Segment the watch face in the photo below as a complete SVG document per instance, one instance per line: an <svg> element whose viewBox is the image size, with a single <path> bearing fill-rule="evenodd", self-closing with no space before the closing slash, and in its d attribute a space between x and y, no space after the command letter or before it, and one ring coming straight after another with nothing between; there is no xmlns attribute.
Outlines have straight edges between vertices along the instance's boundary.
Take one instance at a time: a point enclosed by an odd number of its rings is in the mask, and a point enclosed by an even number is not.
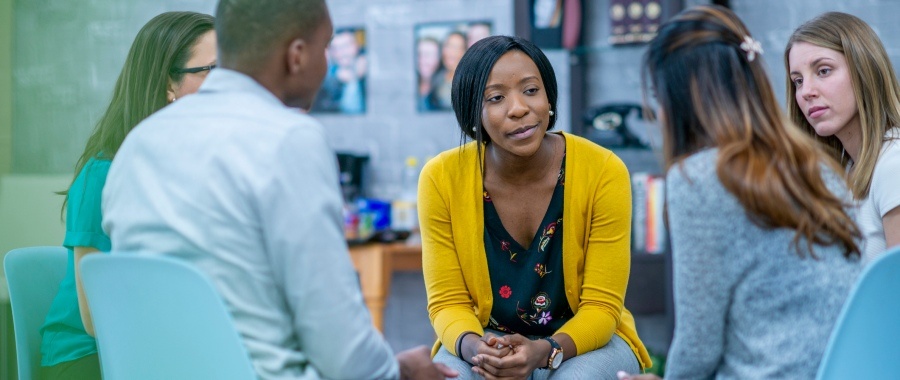
<svg viewBox="0 0 900 380"><path fill-rule="evenodd" d="M550 367L553 369L557 369L561 364L563 360L563 356L561 351L557 351L552 360L552 362Z"/></svg>

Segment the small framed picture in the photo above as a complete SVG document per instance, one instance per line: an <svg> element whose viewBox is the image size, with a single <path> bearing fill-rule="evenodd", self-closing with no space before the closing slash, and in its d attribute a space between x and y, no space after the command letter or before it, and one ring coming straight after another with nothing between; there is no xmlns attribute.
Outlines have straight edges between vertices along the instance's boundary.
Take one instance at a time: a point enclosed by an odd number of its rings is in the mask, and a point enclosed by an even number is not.
<svg viewBox="0 0 900 380"><path fill-rule="evenodd" d="M337 28L327 50L328 70L325 78L311 110L314 113L362 114L366 112L366 78L368 68L366 50L366 33L362 27Z"/></svg>
<svg viewBox="0 0 900 380"><path fill-rule="evenodd" d="M443 111L452 110L450 95L452 80L456 67L463 55L471 45L479 40L492 34L492 24L488 21L472 21L468 22L449 22L418 24L415 29L415 44L416 104L419 112Z"/></svg>

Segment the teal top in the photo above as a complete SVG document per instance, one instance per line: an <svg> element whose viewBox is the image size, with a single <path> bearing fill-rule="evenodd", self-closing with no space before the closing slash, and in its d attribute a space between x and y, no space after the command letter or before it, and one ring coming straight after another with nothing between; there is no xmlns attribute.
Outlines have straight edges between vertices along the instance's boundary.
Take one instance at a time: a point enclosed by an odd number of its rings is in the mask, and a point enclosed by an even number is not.
<svg viewBox="0 0 900 380"><path fill-rule="evenodd" d="M110 239L103 231L101 225L102 218L101 207L102 192L110 166L111 161L100 159L90 159L84 166L70 187L66 215L66 233L63 244L68 250L67 270L49 310L44 323L40 330L42 338L41 346L42 366L52 366L60 363L74 360L97 353L96 340L86 333L80 314L76 290L74 267L74 247L79 246L92 247L102 251L109 251L111 247Z"/></svg>

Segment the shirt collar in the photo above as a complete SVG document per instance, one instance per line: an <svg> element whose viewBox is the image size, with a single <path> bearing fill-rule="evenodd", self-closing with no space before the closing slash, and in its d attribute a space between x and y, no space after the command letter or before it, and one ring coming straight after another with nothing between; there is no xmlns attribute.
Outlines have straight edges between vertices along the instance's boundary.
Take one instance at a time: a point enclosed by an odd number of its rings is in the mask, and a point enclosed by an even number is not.
<svg viewBox="0 0 900 380"><path fill-rule="evenodd" d="M239 92L250 93L259 97L267 101L284 107L285 104L267 89L257 82L256 80L245 74L234 70L218 67L210 72L199 89L198 93L233 92Z"/></svg>

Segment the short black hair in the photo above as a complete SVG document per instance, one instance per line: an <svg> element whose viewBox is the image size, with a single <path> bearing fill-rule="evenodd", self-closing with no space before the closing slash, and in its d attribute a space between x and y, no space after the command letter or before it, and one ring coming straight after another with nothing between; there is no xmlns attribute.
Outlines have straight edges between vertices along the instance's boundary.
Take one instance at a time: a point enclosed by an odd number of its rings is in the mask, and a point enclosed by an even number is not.
<svg viewBox="0 0 900 380"><path fill-rule="evenodd" d="M520 37L499 35L487 37L478 41L470 47L460 61L455 71L451 91L451 103L456 115L457 121L463 135L481 143L490 143L490 137L483 132L482 117L484 91L491 71L499 58L508 52L515 50L520 51L530 57L537 67L542 79L548 100L554 113L549 120L548 130L553 128L557 119L556 113L558 93L557 81L553 68L545 54L533 43Z"/></svg>
<svg viewBox="0 0 900 380"><path fill-rule="evenodd" d="M295 36L310 37L329 14L325 0L220 0L216 10L215 26L217 33L219 63L224 67L253 66L265 58L273 47Z"/></svg>

